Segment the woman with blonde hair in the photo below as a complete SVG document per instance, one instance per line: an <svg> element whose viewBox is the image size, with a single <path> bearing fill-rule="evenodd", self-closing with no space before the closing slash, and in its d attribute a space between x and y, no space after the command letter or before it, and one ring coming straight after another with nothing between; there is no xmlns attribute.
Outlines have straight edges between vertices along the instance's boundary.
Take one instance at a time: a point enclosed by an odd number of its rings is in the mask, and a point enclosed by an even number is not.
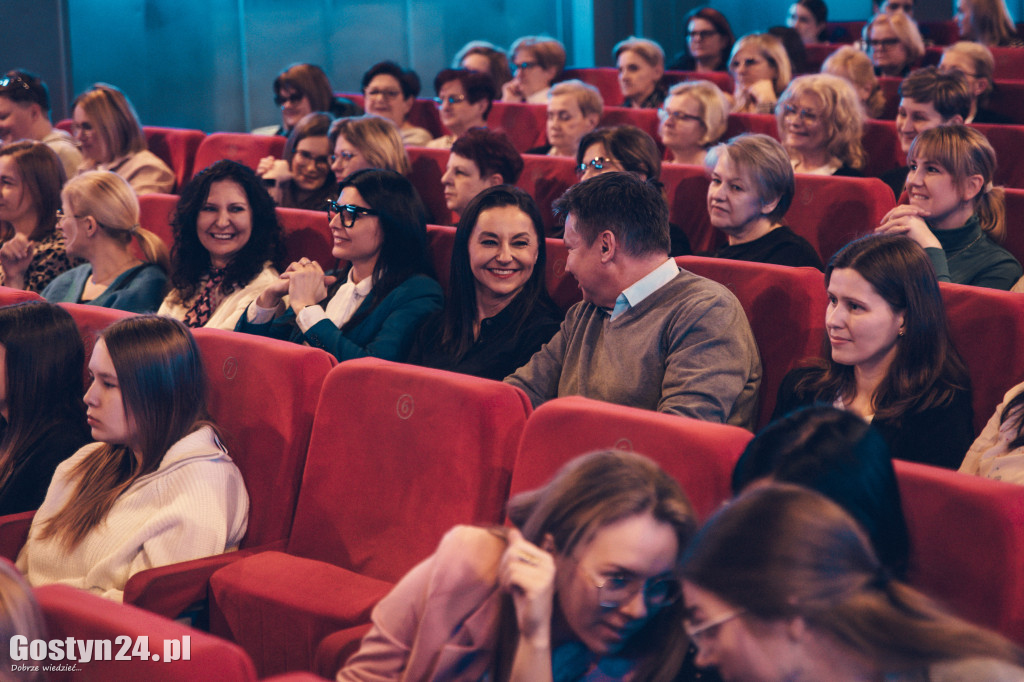
<svg viewBox="0 0 1024 682"><path fill-rule="evenodd" d="M853 86L844 79L827 74L811 74L796 78L781 96L776 112L779 135L797 173L843 176L860 176L867 158L862 144L863 128L863 113Z"/></svg>
<svg viewBox="0 0 1024 682"><path fill-rule="evenodd" d="M974 41L986 46L1007 47L1024 47L1024 43L1018 34L1004 2L1000 0L955 0L955 19L962 39Z"/></svg>
<svg viewBox="0 0 1024 682"><path fill-rule="evenodd" d="M836 503L804 487L776 483L751 489L715 513L701 529L684 554L682 572L687 613L684 626L699 651L696 661L699 666L715 666L723 678L740 682L781 682L785 680L829 680L840 682L863 680L969 680L991 682L1018 680L1024 676L1024 653L1005 638L955 617L920 592L891 577L880 562L862 528Z"/></svg>
<svg viewBox="0 0 1024 682"><path fill-rule="evenodd" d="M987 139L975 129L960 125L945 125L922 132L914 139L907 156L910 171L905 185L910 204L897 206L886 215L876 231L907 235L927 251L939 280L998 289L1009 290L1022 275L1022 269L1015 257L997 244L1005 238L1006 219L1003 187L993 186L993 177L996 165L996 153Z"/></svg>
<svg viewBox="0 0 1024 682"><path fill-rule="evenodd" d="M789 58L782 41L775 36L767 33L745 35L737 41L733 47L729 63L729 70L735 82L732 113L770 113L774 111L778 96L786 89L792 77L792 70Z"/></svg>
<svg viewBox="0 0 1024 682"><path fill-rule="evenodd" d="M372 168L394 171L404 176L408 176L411 170L410 162L397 127L388 119L372 115L337 119L331 126L328 134L329 146L332 151L330 159L336 181L340 183L356 171Z"/></svg>
<svg viewBox="0 0 1024 682"><path fill-rule="evenodd" d="M945 48L938 69L943 73L959 72L965 77L971 92L971 108L968 117L964 120L965 124L976 123L1013 124L1012 119L983 107L996 86L993 79L994 69L994 57L987 46L971 41L960 41Z"/></svg>
<svg viewBox="0 0 1024 682"><path fill-rule="evenodd" d="M664 74L665 55L660 45L652 40L632 36L614 45L613 54L619 72L618 80L624 99L622 106L638 108L659 108L666 97L666 89L661 81Z"/></svg>
<svg viewBox="0 0 1024 682"><path fill-rule="evenodd" d="M18 289L40 292L58 275L72 267L73 262L66 252L63 234L55 229L60 202L60 190L66 179L63 166L55 152L42 142L24 140L0 146L0 285Z"/></svg>
<svg viewBox="0 0 1024 682"><path fill-rule="evenodd" d="M876 75L883 76L905 77L925 53L925 45L915 21L902 12L876 14L864 27L862 34L863 42L875 68Z"/></svg>
<svg viewBox="0 0 1024 682"><path fill-rule="evenodd" d="M856 92L867 117L878 118L883 114L885 107L885 97L882 91L870 57L862 51L851 45L846 45L833 52L822 65L821 72L844 78L852 84Z"/></svg>
<svg viewBox="0 0 1024 682"><path fill-rule="evenodd" d="M671 87L664 105L659 110L659 137L669 153L669 162L702 166L708 149L719 141L726 131L730 106L727 96L714 84L708 81L699 80L677 83Z"/></svg>
<svg viewBox="0 0 1024 682"><path fill-rule="evenodd" d="M102 332L88 365L93 381L84 398L93 440L58 466L45 499L33 519L26 543L19 554L17 566L34 586L60 582L121 602L127 581L134 574L145 569L236 550L247 528L249 500L240 471L231 460L206 412L206 378L197 344L184 324L167 317L146 315L124 318Z"/></svg>
<svg viewBox="0 0 1024 682"><path fill-rule="evenodd" d="M64 235L66 252L72 257L88 261L58 276L42 292L43 297L52 302L86 303L98 306L140 313L153 312L159 308L165 292L170 265L167 247L160 238L139 224L139 206L137 197L125 180L116 174L108 171L91 171L70 179L61 194L62 206L57 227ZM131 250L134 241L144 258L140 261Z"/></svg>
<svg viewBox="0 0 1024 682"><path fill-rule="evenodd" d="M123 92L112 85L97 83L77 97L73 104L73 130L84 157L79 173L91 170L107 170L117 173L127 180L137 194L172 192L175 185L175 175L167 165L147 148L146 139L134 108Z"/></svg>

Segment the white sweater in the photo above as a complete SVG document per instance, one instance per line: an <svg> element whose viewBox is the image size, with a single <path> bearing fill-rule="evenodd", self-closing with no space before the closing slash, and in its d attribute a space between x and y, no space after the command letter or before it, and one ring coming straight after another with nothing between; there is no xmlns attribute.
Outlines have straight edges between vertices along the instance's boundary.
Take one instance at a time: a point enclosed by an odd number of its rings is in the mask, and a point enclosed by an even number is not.
<svg viewBox="0 0 1024 682"><path fill-rule="evenodd" d="M174 444L167 452L157 470L138 479L117 499L105 518L71 550L55 538L38 539L41 525L63 508L73 492L77 480L70 475L76 465L100 447L101 442L86 445L58 466L44 501L33 520L28 539L17 558L17 566L33 586L60 583L87 590L109 599L122 601L125 584L134 573L151 568L236 550L246 531L249 505L248 497L241 474L210 427L202 427Z"/></svg>
<svg viewBox="0 0 1024 682"><path fill-rule="evenodd" d="M237 322L251 302L258 298L265 288L279 279L279 274L268 261L260 273L244 287L233 292L224 299L203 327L233 331ZM166 296L157 313L184 321L188 311L194 303L195 297L188 301L183 301L178 290L172 288Z"/></svg>

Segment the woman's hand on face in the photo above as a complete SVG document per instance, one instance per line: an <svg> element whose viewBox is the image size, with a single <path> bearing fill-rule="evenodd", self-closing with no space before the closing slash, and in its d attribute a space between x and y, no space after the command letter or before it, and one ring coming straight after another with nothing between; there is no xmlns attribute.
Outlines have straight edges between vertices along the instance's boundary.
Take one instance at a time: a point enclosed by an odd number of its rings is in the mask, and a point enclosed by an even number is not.
<svg viewBox="0 0 1024 682"><path fill-rule="evenodd" d="M927 211L911 205L899 205L888 212L874 232L888 234L905 234L923 248L943 248L935 235L927 225L924 218L928 215Z"/></svg>
<svg viewBox="0 0 1024 682"><path fill-rule="evenodd" d="M336 278L332 276L326 276L318 262L304 258L290 266L282 276L288 278L289 283L288 292L292 309L298 314L303 308L317 303L327 297L327 287L334 283Z"/></svg>
<svg viewBox="0 0 1024 682"><path fill-rule="evenodd" d="M525 539L519 530L511 529L508 534L508 545L499 563L499 583L504 591L512 594L520 636L539 647L549 647L555 582L555 565L553 556Z"/></svg>
<svg viewBox="0 0 1024 682"><path fill-rule="evenodd" d="M505 83L502 87L502 94L501 101L506 102L525 102L526 98L522 91L520 83L514 79Z"/></svg>
<svg viewBox="0 0 1024 682"><path fill-rule="evenodd" d="M268 175L275 167L279 160L272 156L267 156L260 159L256 169L256 173L259 177L267 179L275 179L275 175Z"/></svg>
<svg viewBox="0 0 1024 682"><path fill-rule="evenodd" d="M755 105L758 112L771 112L774 108L777 101L777 96L772 81L765 79L757 81L747 89L747 94L750 99Z"/></svg>
<svg viewBox="0 0 1024 682"><path fill-rule="evenodd" d="M17 234L0 247L0 264L4 268L5 274L8 279L8 286L13 286L14 282L23 278L35 253L35 244L28 239L24 234Z"/></svg>

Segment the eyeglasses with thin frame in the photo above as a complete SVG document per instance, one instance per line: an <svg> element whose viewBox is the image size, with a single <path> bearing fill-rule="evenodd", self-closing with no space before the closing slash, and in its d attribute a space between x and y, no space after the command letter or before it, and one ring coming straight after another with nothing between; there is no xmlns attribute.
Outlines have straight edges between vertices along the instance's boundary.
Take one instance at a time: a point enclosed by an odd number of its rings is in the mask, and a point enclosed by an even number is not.
<svg viewBox="0 0 1024 682"><path fill-rule="evenodd" d="M678 123L683 123L687 121L693 121L704 124L703 119L699 116L692 115L677 111L671 111L663 107L657 110L658 116L661 121L665 122L671 119Z"/></svg>
<svg viewBox="0 0 1024 682"><path fill-rule="evenodd" d="M582 175L586 172L588 167L590 167L598 171L604 170L606 166L610 167L617 164L615 159L604 157L595 157L589 161L585 162L578 165L576 170L578 175Z"/></svg>
<svg viewBox="0 0 1024 682"><path fill-rule="evenodd" d="M718 35L718 31L712 30L691 30L686 33L687 40L706 40Z"/></svg>
<svg viewBox="0 0 1024 682"><path fill-rule="evenodd" d="M347 162L352 160L356 155L356 153L348 151L343 151L338 154L333 154L329 156L329 160L332 165L337 162L339 157Z"/></svg>
<svg viewBox="0 0 1024 682"><path fill-rule="evenodd" d="M870 39L866 41L866 44L869 49L876 50L881 50L883 51L895 48L901 41L897 38L887 38L885 39Z"/></svg>
<svg viewBox="0 0 1024 682"><path fill-rule="evenodd" d="M296 150L295 155L297 159L305 163L312 163L318 168L325 170L329 169L330 165L330 157L326 156L317 156L305 150Z"/></svg>
<svg viewBox="0 0 1024 682"><path fill-rule="evenodd" d="M402 95L402 90L386 89L373 89L371 90L367 90L364 94L366 98L376 97L380 97L386 100L393 100Z"/></svg>
<svg viewBox="0 0 1024 682"><path fill-rule="evenodd" d="M804 124L811 125L815 124L820 118L819 114L804 108L797 110L792 104L786 104L783 108L783 117L788 117L797 116Z"/></svg>
<svg viewBox="0 0 1024 682"><path fill-rule="evenodd" d="M286 96L279 94L275 96L274 101L277 106L282 106L287 103L294 104L299 104L306 95L299 93L293 93L290 95Z"/></svg>
<svg viewBox="0 0 1024 682"><path fill-rule="evenodd" d="M353 227L356 221L363 216L379 216L378 212L372 209L350 204L341 205L329 198L326 202L326 209L329 223L332 220L334 215L339 215L341 223L344 227L349 228Z"/></svg>
<svg viewBox="0 0 1024 682"><path fill-rule="evenodd" d="M683 625L684 630L693 644L699 649L702 641L715 638L721 626L738 617L747 613L746 609L736 609L736 610L728 612L718 617L695 626L688 620L684 620Z"/></svg>
<svg viewBox="0 0 1024 682"><path fill-rule="evenodd" d="M432 98L434 102L438 107L442 106L446 103L452 105L462 103L468 99L466 95L449 95L445 97L436 97Z"/></svg>
<svg viewBox="0 0 1024 682"><path fill-rule="evenodd" d="M576 561L577 569L598 590L599 604L603 609L614 609L634 599L636 595L642 591L645 607L649 610L656 610L666 607L678 600L681 594L681 587L677 578L661 577L646 579L621 575L603 576L594 576Z"/></svg>

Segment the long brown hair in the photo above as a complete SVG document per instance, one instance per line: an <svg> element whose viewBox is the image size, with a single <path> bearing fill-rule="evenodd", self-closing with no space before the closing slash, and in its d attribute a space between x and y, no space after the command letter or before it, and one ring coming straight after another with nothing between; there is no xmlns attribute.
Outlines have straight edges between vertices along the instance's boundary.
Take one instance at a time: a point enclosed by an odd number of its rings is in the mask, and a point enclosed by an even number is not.
<svg viewBox="0 0 1024 682"><path fill-rule="evenodd" d="M197 345L188 329L176 319L153 315L139 315L120 320L100 334L112 361L120 387L127 422L138 432L139 452L124 444L104 443L77 464L70 475L78 481L66 505L47 522L41 533L40 538L58 537L71 549L103 520L120 495L141 477L158 469L166 452L174 443L208 422L205 405L206 381Z"/></svg>
<svg viewBox="0 0 1024 682"><path fill-rule="evenodd" d="M25 140L0 146L0 156L9 156L16 165L22 177L22 183L37 211L37 224L29 238L37 241L53 233L56 225L56 215L60 205L60 191L66 180L65 170L56 153L42 142ZM0 244L14 236L14 227L10 222L0 221Z"/></svg>

